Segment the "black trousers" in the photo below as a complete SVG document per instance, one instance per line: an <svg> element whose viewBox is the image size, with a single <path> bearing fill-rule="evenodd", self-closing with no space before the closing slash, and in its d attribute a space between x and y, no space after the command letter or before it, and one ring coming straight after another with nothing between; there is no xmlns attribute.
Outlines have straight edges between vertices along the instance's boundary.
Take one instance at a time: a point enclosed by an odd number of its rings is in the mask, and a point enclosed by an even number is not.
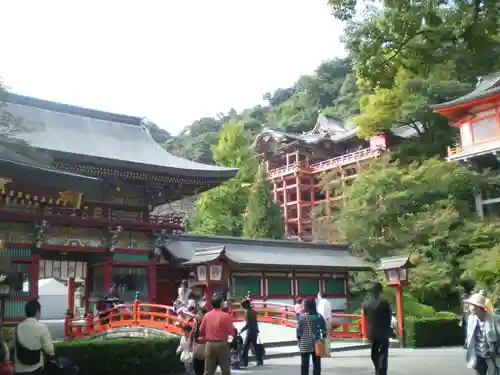
<svg viewBox="0 0 500 375"><path fill-rule="evenodd" d="M250 346L254 347L256 359L257 364L262 364L263 360L262 356L263 356L262 350L260 345L257 345L257 340L258 332L254 333L255 332L247 332L244 342L242 352L242 366L248 366L248 357Z"/></svg>
<svg viewBox="0 0 500 375"><path fill-rule="evenodd" d="M371 344L371 358L374 366L376 375L387 375L388 367L388 359L389 339L382 340L373 340Z"/></svg>
<svg viewBox="0 0 500 375"><path fill-rule="evenodd" d="M312 353L301 353L301 375L309 375L309 370L310 358L312 358L313 370L313 375L320 375L321 373L321 357L316 356L315 352L310 352Z"/></svg>
<svg viewBox="0 0 500 375"><path fill-rule="evenodd" d="M205 361L201 359L193 358L193 367L195 375L202 375L204 374L205 366Z"/></svg>

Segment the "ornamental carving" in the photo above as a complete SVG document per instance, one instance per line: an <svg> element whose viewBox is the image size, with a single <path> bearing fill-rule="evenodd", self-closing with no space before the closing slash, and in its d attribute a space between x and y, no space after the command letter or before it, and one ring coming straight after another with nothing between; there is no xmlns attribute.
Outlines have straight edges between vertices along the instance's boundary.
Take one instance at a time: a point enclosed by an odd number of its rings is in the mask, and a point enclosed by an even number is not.
<svg viewBox="0 0 500 375"><path fill-rule="evenodd" d="M164 229L160 229L162 230L155 231L153 234L153 250L159 264L167 264L168 262L163 251L165 242L168 238L168 234L166 230Z"/></svg>
<svg viewBox="0 0 500 375"><path fill-rule="evenodd" d="M109 227L108 230L108 248L110 252L114 252L117 246L117 245L119 238L121 232L122 234L123 229L120 225L115 227Z"/></svg>
<svg viewBox="0 0 500 375"><path fill-rule="evenodd" d="M34 226L35 230L34 243L36 248L39 248L45 243L47 230L49 229L50 225L48 221L44 220L43 220L41 221L40 221Z"/></svg>

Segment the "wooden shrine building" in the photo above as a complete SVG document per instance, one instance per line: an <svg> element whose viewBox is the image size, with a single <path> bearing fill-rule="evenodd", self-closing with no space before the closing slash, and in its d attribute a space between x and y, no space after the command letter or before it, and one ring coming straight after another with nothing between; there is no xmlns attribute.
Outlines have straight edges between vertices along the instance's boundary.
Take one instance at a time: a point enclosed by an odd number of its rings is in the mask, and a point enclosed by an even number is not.
<svg viewBox="0 0 500 375"><path fill-rule="evenodd" d="M500 174L500 71L483 77L479 77L475 88L471 93L442 104L432 106L435 111L446 117L451 121L451 125L460 130L460 139L457 145L448 148L448 161L461 163L482 170L487 169ZM476 195L475 199L476 211L480 217L500 215L500 192L495 187Z"/></svg>
<svg viewBox="0 0 500 375"><path fill-rule="evenodd" d="M207 284L207 295L216 292L225 292L239 300L248 294L255 300L288 304L293 304L297 297L315 297L319 291L324 292L331 303L333 310L344 311L347 306L349 295L348 271L359 271L368 270L372 267L350 253L347 245L336 245L280 240L253 240L244 238L182 235L166 242L164 246L170 257L171 262L190 267L194 280Z"/></svg>
<svg viewBox="0 0 500 375"><path fill-rule="evenodd" d="M117 284L121 300L131 301L138 290L144 300L152 300L157 294L157 280L174 281L188 273L186 269L172 268L165 260L161 250L166 239L183 232L182 218L172 215L158 217L149 214L155 206L208 190L233 177L237 170L202 164L182 159L168 153L153 140L141 118L110 113L73 106L8 93L0 99L0 120L12 129L16 141L44 154L50 161L50 165L39 163L6 147L0 147L0 238L4 255L9 256L11 268L29 280L29 290L14 290L6 302L3 312L7 321L20 320L24 314L24 300L38 298L38 279L49 277L68 281L70 295L75 289L75 283L85 281L85 309L91 312L95 303L113 284ZM74 309L71 295L67 300L69 309Z"/></svg>
<svg viewBox="0 0 500 375"><path fill-rule="evenodd" d="M416 136L419 124L395 127L390 133L372 135L369 139L360 139L357 135L357 129L347 121L322 114L319 114L315 127L309 132L302 134L292 134L270 129L266 129L256 137L252 147L265 161L269 178L273 186L274 202L281 206L285 222L286 235L290 239L310 241L317 237L334 242L338 239L335 233L332 233L331 226L327 225L326 234L322 224L324 219L336 216L343 204L342 187L351 184L358 174L374 161L384 152L388 151L403 140ZM322 181L326 174L331 177L329 186L325 186Z"/></svg>

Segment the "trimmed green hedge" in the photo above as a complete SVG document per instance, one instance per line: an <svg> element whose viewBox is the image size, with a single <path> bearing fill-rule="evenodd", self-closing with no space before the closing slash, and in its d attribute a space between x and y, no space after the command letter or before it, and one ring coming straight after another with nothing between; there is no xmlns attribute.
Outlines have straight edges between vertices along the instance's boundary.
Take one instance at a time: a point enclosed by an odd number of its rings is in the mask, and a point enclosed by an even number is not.
<svg viewBox="0 0 500 375"><path fill-rule="evenodd" d="M464 332L463 328L459 326L460 321L459 317L443 316L421 318L409 317L405 318L404 325L405 346L413 348L430 347L459 346L463 344L464 338Z"/></svg>
<svg viewBox="0 0 500 375"><path fill-rule="evenodd" d="M151 375L175 373L184 373L184 368L175 352L179 344L180 338L173 336L165 338L145 339L139 338L95 340L68 340L56 344L56 355L66 357L80 367L80 375L129 375L144 374Z"/></svg>

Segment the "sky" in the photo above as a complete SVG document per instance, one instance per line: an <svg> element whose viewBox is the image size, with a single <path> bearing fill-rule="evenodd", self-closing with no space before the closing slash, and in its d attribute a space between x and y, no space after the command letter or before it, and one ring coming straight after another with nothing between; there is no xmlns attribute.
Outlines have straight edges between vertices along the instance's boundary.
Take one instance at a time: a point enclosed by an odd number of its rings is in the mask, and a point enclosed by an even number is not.
<svg viewBox="0 0 500 375"><path fill-rule="evenodd" d="M147 118L174 135L196 119L228 111L231 107L240 110L262 103L262 95L278 88L291 86L302 74L311 74L321 62L345 54L341 43L342 25L332 17L325 0L120 0L43 0L0 0L1 17L0 26L1 43L0 76L7 87L13 92L74 105Z"/></svg>

